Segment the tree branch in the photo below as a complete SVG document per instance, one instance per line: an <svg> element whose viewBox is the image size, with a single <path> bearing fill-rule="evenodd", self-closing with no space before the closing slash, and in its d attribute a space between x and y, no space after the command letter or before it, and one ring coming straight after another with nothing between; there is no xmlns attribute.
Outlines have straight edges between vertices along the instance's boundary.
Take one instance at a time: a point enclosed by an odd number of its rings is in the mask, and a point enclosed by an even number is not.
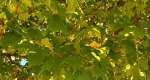
<svg viewBox="0 0 150 80"><path fill-rule="evenodd" d="M131 20L132 23L136 25L144 14L139 13L141 14L136 14ZM143 11L145 10L146 11L150 11L150 5L146 7L145 7Z"/></svg>
<svg viewBox="0 0 150 80"><path fill-rule="evenodd" d="M0 40L5 32L5 30L9 24L13 21L15 17L18 12L19 0L16 0L17 3L15 4L17 5L14 13L10 20L5 24L2 25L2 28L0 34Z"/></svg>

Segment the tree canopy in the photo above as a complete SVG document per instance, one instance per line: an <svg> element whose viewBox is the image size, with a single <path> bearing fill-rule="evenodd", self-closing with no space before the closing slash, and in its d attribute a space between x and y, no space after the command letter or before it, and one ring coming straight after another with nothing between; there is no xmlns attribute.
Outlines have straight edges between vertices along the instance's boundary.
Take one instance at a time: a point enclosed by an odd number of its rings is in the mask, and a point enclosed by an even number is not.
<svg viewBox="0 0 150 80"><path fill-rule="evenodd" d="M146 80L150 79L150 0L0 0L0 79L3 80Z"/></svg>

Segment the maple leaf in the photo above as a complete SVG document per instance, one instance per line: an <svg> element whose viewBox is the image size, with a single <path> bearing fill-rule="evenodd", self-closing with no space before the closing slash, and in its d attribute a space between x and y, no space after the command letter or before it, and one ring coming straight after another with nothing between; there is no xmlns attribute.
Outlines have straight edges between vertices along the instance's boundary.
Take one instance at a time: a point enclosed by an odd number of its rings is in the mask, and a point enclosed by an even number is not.
<svg viewBox="0 0 150 80"><path fill-rule="evenodd" d="M95 41L94 41L90 43L90 46L93 47L100 47L100 44Z"/></svg>

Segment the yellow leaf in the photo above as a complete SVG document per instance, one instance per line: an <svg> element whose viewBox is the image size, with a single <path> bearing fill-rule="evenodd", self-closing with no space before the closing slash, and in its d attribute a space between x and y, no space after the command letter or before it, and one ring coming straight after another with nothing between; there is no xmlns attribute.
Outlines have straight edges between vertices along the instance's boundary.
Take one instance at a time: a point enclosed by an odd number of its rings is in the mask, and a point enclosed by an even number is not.
<svg viewBox="0 0 150 80"><path fill-rule="evenodd" d="M91 52L92 55L99 61L100 61L100 57L97 55L95 54L97 53Z"/></svg>
<svg viewBox="0 0 150 80"><path fill-rule="evenodd" d="M49 43L49 39L47 38L45 38L41 40L42 45L43 45L49 48L50 49L52 49L53 48L51 43Z"/></svg>
<svg viewBox="0 0 150 80"><path fill-rule="evenodd" d="M18 7L18 13L20 13L25 12L21 9L23 8Z"/></svg>
<svg viewBox="0 0 150 80"><path fill-rule="evenodd" d="M100 53L102 54L106 53L106 47L103 47L99 49Z"/></svg>
<svg viewBox="0 0 150 80"><path fill-rule="evenodd" d="M92 37L92 32L90 30L88 33L88 38Z"/></svg>
<svg viewBox="0 0 150 80"><path fill-rule="evenodd" d="M119 75L115 75L114 78L114 80L121 80L121 77L123 76Z"/></svg>
<svg viewBox="0 0 150 80"><path fill-rule="evenodd" d="M78 4L77 0L67 0L68 7L67 8L67 12L70 13L74 13L75 10L78 5Z"/></svg>
<svg viewBox="0 0 150 80"><path fill-rule="evenodd" d="M1 14L0 12L0 19L6 17L6 15L3 11Z"/></svg>
<svg viewBox="0 0 150 80"><path fill-rule="evenodd" d="M69 38L71 42L75 39L75 35L73 34L74 35L69 35Z"/></svg>
<svg viewBox="0 0 150 80"><path fill-rule="evenodd" d="M19 15L20 19L24 21L29 20L27 19L31 16L27 13L20 13Z"/></svg>
<svg viewBox="0 0 150 80"><path fill-rule="evenodd" d="M45 38L41 40L41 42L43 45L47 45L48 42L49 44L49 39L47 38Z"/></svg>
<svg viewBox="0 0 150 80"><path fill-rule="evenodd" d="M132 74L132 69L131 65L127 64L125 70L126 77L127 76L131 76Z"/></svg>
<svg viewBox="0 0 150 80"><path fill-rule="evenodd" d="M15 12L16 10L16 6L14 4L10 4L10 8L9 6L11 12Z"/></svg>
<svg viewBox="0 0 150 80"><path fill-rule="evenodd" d="M7 49L7 52L13 54L15 51L15 49L11 46L10 45Z"/></svg>
<svg viewBox="0 0 150 80"><path fill-rule="evenodd" d="M143 0L144 4L149 0Z"/></svg>
<svg viewBox="0 0 150 80"><path fill-rule="evenodd" d="M45 3L48 8L50 8L51 2L51 0L46 0L46 2Z"/></svg>
<svg viewBox="0 0 150 80"><path fill-rule="evenodd" d="M30 0L22 0L22 4L23 2L26 6L31 7L32 7Z"/></svg>
<svg viewBox="0 0 150 80"><path fill-rule="evenodd" d="M80 45L80 41L79 40L75 42L74 45L75 48L77 52L80 52L81 48Z"/></svg>

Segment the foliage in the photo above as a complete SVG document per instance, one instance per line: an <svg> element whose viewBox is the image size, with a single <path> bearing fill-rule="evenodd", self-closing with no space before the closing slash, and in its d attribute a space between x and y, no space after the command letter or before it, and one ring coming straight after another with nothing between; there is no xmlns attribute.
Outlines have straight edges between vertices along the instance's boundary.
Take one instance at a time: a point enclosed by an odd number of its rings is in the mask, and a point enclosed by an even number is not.
<svg viewBox="0 0 150 80"><path fill-rule="evenodd" d="M0 0L0 66L0 80L11 80L15 79L20 80L66 80L146 80L150 79L150 13L150 0ZM21 61L26 59L25 65L21 65Z"/></svg>

